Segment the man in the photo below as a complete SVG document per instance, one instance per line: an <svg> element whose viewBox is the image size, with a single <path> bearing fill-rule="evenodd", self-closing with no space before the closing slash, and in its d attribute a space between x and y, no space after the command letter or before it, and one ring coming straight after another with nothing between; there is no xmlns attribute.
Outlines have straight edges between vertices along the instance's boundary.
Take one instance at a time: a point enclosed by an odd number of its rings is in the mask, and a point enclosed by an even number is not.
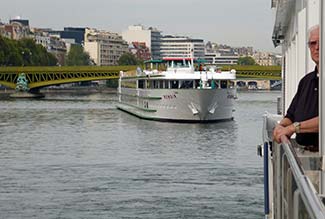
<svg viewBox="0 0 325 219"><path fill-rule="evenodd" d="M273 132L273 137L276 142L281 143L281 136L285 135L290 138L296 132L296 140L298 144L305 146L306 150L314 151L318 151L318 136L319 128L318 105L318 80L319 58L319 26L315 26L310 29L309 34L309 39L308 44L310 51L312 60L315 62L316 66L314 71L307 74L303 77L299 83L298 89L289 107L285 116L275 128Z"/></svg>

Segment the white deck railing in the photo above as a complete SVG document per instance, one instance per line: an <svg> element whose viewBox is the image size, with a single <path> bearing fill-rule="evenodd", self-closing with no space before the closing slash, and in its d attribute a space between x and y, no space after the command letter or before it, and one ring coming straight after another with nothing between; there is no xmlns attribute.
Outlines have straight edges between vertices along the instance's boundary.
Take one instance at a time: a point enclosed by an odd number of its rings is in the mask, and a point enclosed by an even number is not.
<svg viewBox="0 0 325 219"><path fill-rule="evenodd" d="M270 141L273 128L276 122L271 115L265 115L270 117L264 119L268 124L264 124L264 136L265 146L268 147L264 152L264 159L267 160L268 171L270 175L265 176L265 184L268 188L265 191L265 197L267 197L266 204L271 204L265 208L270 212L265 212L269 218L283 219L287 218L292 219L308 218L315 219L325 219L325 208L318 191L321 169L321 156L317 153L303 153L289 141L288 137L282 136L282 144L278 144L274 142Z"/></svg>

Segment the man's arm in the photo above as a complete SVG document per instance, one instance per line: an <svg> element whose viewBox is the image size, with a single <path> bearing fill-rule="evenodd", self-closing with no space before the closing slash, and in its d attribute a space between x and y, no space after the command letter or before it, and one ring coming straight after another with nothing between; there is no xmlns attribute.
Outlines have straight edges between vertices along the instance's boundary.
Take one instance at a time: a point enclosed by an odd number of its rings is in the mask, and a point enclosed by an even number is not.
<svg viewBox="0 0 325 219"><path fill-rule="evenodd" d="M315 133L319 132L319 117L314 117L314 118L304 121L300 122L300 133Z"/></svg>
<svg viewBox="0 0 325 219"><path fill-rule="evenodd" d="M291 120L287 118L285 118L281 120L281 122L276 127L273 132L273 136L275 141L279 143L281 143L281 136L284 135L291 137L291 135L295 133L295 126L293 125ZM319 131L319 117L314 117L314 118L300 122L300 133L315 133Z"/></svg>

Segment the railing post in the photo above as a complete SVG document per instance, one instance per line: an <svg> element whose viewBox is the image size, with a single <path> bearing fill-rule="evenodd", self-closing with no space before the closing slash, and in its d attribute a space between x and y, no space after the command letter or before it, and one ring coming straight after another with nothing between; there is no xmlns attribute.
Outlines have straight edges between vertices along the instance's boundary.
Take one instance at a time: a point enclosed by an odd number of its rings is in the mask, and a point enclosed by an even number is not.
<svg viewBox="0 0 325 219"><path fill-rule="evenodd" d="M319 70L320 74L319 75L320 79L319 88L319 120L320 118L319 127L319 140L320 154L322 157L322 167L320 185L320 193L324 198L325 192L325 122L324 124L325 116L325 82L324 68L325 66L325 34L322 33L325 29L325 20L324 22L325 16L324 14L325 10L325 5L324 1L320 1L320 59Z"/></svg>
<svg viewBox="0 0 325 219"><path fill-rule="evenodd" d="M265 215L268 215L270 213L269 206L269 160L268 162L269 157L268 148L269 145L266 141L264 144L264 179L264 209Z"/></svg>

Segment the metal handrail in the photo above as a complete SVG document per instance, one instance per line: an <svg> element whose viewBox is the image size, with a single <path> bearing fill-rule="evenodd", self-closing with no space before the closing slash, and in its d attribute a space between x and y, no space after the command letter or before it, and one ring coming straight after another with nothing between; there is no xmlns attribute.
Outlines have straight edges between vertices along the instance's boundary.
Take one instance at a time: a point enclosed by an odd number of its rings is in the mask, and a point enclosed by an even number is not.
<svg viewBox="0 0 325 219"><path fill-rule="evenodd" d="M299 165L297 161L298 159L289 140L286 136L282 136L281 138L282 144L283 149L286 155L294 177L296 179L296 183L298 188L301 193L301 197L304 203L309 214L313 218L317 219L321 219L321 218L325 219L325 208L323 204L309 179L305 176L301 167L301 165Z"/></svg>

